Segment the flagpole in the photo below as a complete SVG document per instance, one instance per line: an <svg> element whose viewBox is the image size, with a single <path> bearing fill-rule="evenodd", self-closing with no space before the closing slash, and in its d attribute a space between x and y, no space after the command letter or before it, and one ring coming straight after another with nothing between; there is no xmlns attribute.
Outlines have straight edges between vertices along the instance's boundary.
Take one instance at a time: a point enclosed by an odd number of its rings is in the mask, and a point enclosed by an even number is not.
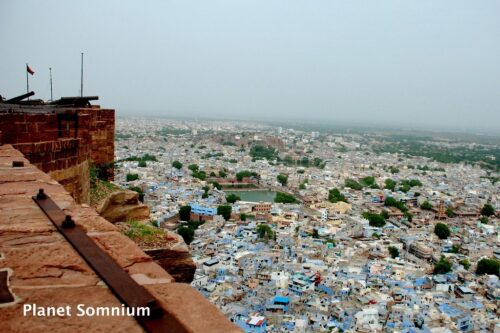
<svg viewBox="0 0 500 333"><path fill-rule="evenodd" d="M27 89L27 93L29 93L29 85L28 70L28 63L26 63L26 69L25 67L26 75L26 79ZM29 97L28 98L29 100Z"/></svg>
<svg viewBox="0 0 500 333"><path fill-rule="evenodd" d="M51 99L51 103L53 100L53 94L52 79L52 70L53 69L49 68L50 76L50 89Z"/></svg>
<svg viewBox="0 0 500 333"><path fill-rule="evenodd" d="M81 97L83 97L83 51L81 54Z"/></svg>

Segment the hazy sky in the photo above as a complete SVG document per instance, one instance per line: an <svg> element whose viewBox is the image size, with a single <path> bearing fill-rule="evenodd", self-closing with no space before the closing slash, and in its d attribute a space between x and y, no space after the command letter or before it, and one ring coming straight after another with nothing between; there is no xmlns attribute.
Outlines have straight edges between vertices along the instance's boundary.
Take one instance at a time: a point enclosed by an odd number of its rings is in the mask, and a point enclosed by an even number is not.
<svg viewBox="0 0 500 333"><path fill-rule="evenodd" d="M84 95L99 95L101 106L116 108L119 115L131 114L279 119L307 119L364 124L484 129L500 134L500 1L443 0L298 1L287 0L243 1L230 0L224 1L46 1L0 0L0 94L9 97L26 92L25 62L36 71L29 84L39 98L50 99L49 67L53 67L54 97L78 95L80 87L80 52L84 52Z"/></svg>

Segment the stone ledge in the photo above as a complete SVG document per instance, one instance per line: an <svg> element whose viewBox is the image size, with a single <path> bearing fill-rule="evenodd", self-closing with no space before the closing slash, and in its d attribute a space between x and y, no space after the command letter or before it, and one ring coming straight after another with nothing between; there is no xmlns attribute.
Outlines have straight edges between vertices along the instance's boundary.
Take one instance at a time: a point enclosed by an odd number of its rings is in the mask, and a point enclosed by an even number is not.
<svg viewBox="0 0 500 333"><path fill-rule="evenodd" d="M97 306L119 306L120 302L52 224L31 198L42 186L61 209L73 216L76 223L84 228L88 235L138 282L155 295L166 313L172 332L241 332L217 308L191 287L185 284L172 283L173 278L147 255L132 241L118 232L116 227L101 217L91 208L77 204L62 186L27 161L20 152L9 145L2 145L0 149L0 270L10 270L8 286L16 301L11 304L0 304L0 320L3 330L10 332L64 332L115 331L142 332L143 328L131 317L22 317L22 303L34 303L47 306L60 306L82 304ZM12 168L12 161L24 161L24 167Z"/></svg>

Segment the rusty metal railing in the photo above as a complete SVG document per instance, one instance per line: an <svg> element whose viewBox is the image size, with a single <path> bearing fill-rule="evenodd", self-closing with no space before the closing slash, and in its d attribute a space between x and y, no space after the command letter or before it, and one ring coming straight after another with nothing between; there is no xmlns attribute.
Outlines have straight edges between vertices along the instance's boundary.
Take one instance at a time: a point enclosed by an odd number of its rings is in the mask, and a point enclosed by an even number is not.
<svg viewBox="0 0 500 333"><path fill-rule="evenodd" d="M70 215L66 215L49 196L41 188L38 193L33 199L38 205L58 230L88 264L107 285L125 306L133 308L149 308L150 316L135 316L135 319L149 332L170 332L173 330L168 328L167 319L163 309L158 304L155 298L143 287L134 280L105 252L92 240L80 226L76 225Z"/></svg>

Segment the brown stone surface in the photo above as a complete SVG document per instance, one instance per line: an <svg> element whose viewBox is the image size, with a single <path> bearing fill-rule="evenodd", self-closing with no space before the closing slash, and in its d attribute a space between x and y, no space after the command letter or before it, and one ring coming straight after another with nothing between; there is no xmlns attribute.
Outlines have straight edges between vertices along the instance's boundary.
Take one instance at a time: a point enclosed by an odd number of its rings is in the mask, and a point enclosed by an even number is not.
<svg viewBox="0 0 500 333"><path fill-rule="evenodd" d="M174 278L176 282L192 283L193 278L196 270L196 265L192 259L189 251L183 240L180 242L173 246L166 247L155 249L144 249L145 253L150 256Z"/></svg>
<svg viewBox="0 0 500 333"><path fill-rule="evenodd" d="M90 164L101 165L109 165L112 179L113 170L112 163L114 159L114 127L115 123L114 110L95 108L67 108L48 106L27 106L0 104L0 128L2 144L11 144L25 155L29 161L61 183L77 202L89 202L89 176ZM77 121L62 119L68 115L73 116ZM32 180L28 178L24 180Z"/></svg>
<svg viewBox="0 0 500 333"><path fill-rule="evenodd" d="M139 197L137 192L128 190L123 190L112 193L107 197L98 205L97 210L98 213L112 223L117 222L123 222L132 220L137 221L148 220L150 215L149 207L139 201Z"/></svg>
<svg viewBox="0 0 500 333"><path fill-rule="evenodd" d="M226 319L216 306L210 303L207 304L207 300L198 292L188 285L180 283L170 283L172 284L152 285L145 286L160 302L162 306L167 312L173 324L180 323L182 328L184 328L183 332L202 332L206 333L213 332L227 333L242 332L239 328Z"/></svg>
<svg viewBox="0 0 500 333"><path fill-rule="evenodd" d="M1 145L0 153L0 271L7 271L9 292L15 297L13 302L0 304L0 332L142 332L143 330L132 317L76 317L76 304L98 307L117 306L121 305L115 296L57 230L31 198L41 187L66 213L71 214L76 223L134 279L157 296L160 303L165 310L173 332L228 332L239 331L211 304L190 286L172 283L173 278L140 249L134 242L119 233L116 227L97 214L93 209L76 204L63 187L28 162L19 152L9 145ZM40 306L72 306L73 316L49 317L23 316L22 304L36 304ZM12 160L23 160L26 166L18 168L12 168Z"/></svg>
<svg viewBox="0 0 500 333"><path fill-rule="evenodd" d="M70 316L39 317L30 315L23 317L23 305L19 303L9 307L0 308L0 331L5 332L19 333L32 332L125 332L144 332L133 317L107 317L96 316L90 318L87 316L77 317L77 304L84 304L85 306L100 307L110 307L121 306L120 302L113 296L107 288L96 286L85 286L83 287L64 287L37 289L28 289L14 288L14 293L21 298L22 303L31 304L36 304L39 306L70 306L72 311Z"/></svg>

